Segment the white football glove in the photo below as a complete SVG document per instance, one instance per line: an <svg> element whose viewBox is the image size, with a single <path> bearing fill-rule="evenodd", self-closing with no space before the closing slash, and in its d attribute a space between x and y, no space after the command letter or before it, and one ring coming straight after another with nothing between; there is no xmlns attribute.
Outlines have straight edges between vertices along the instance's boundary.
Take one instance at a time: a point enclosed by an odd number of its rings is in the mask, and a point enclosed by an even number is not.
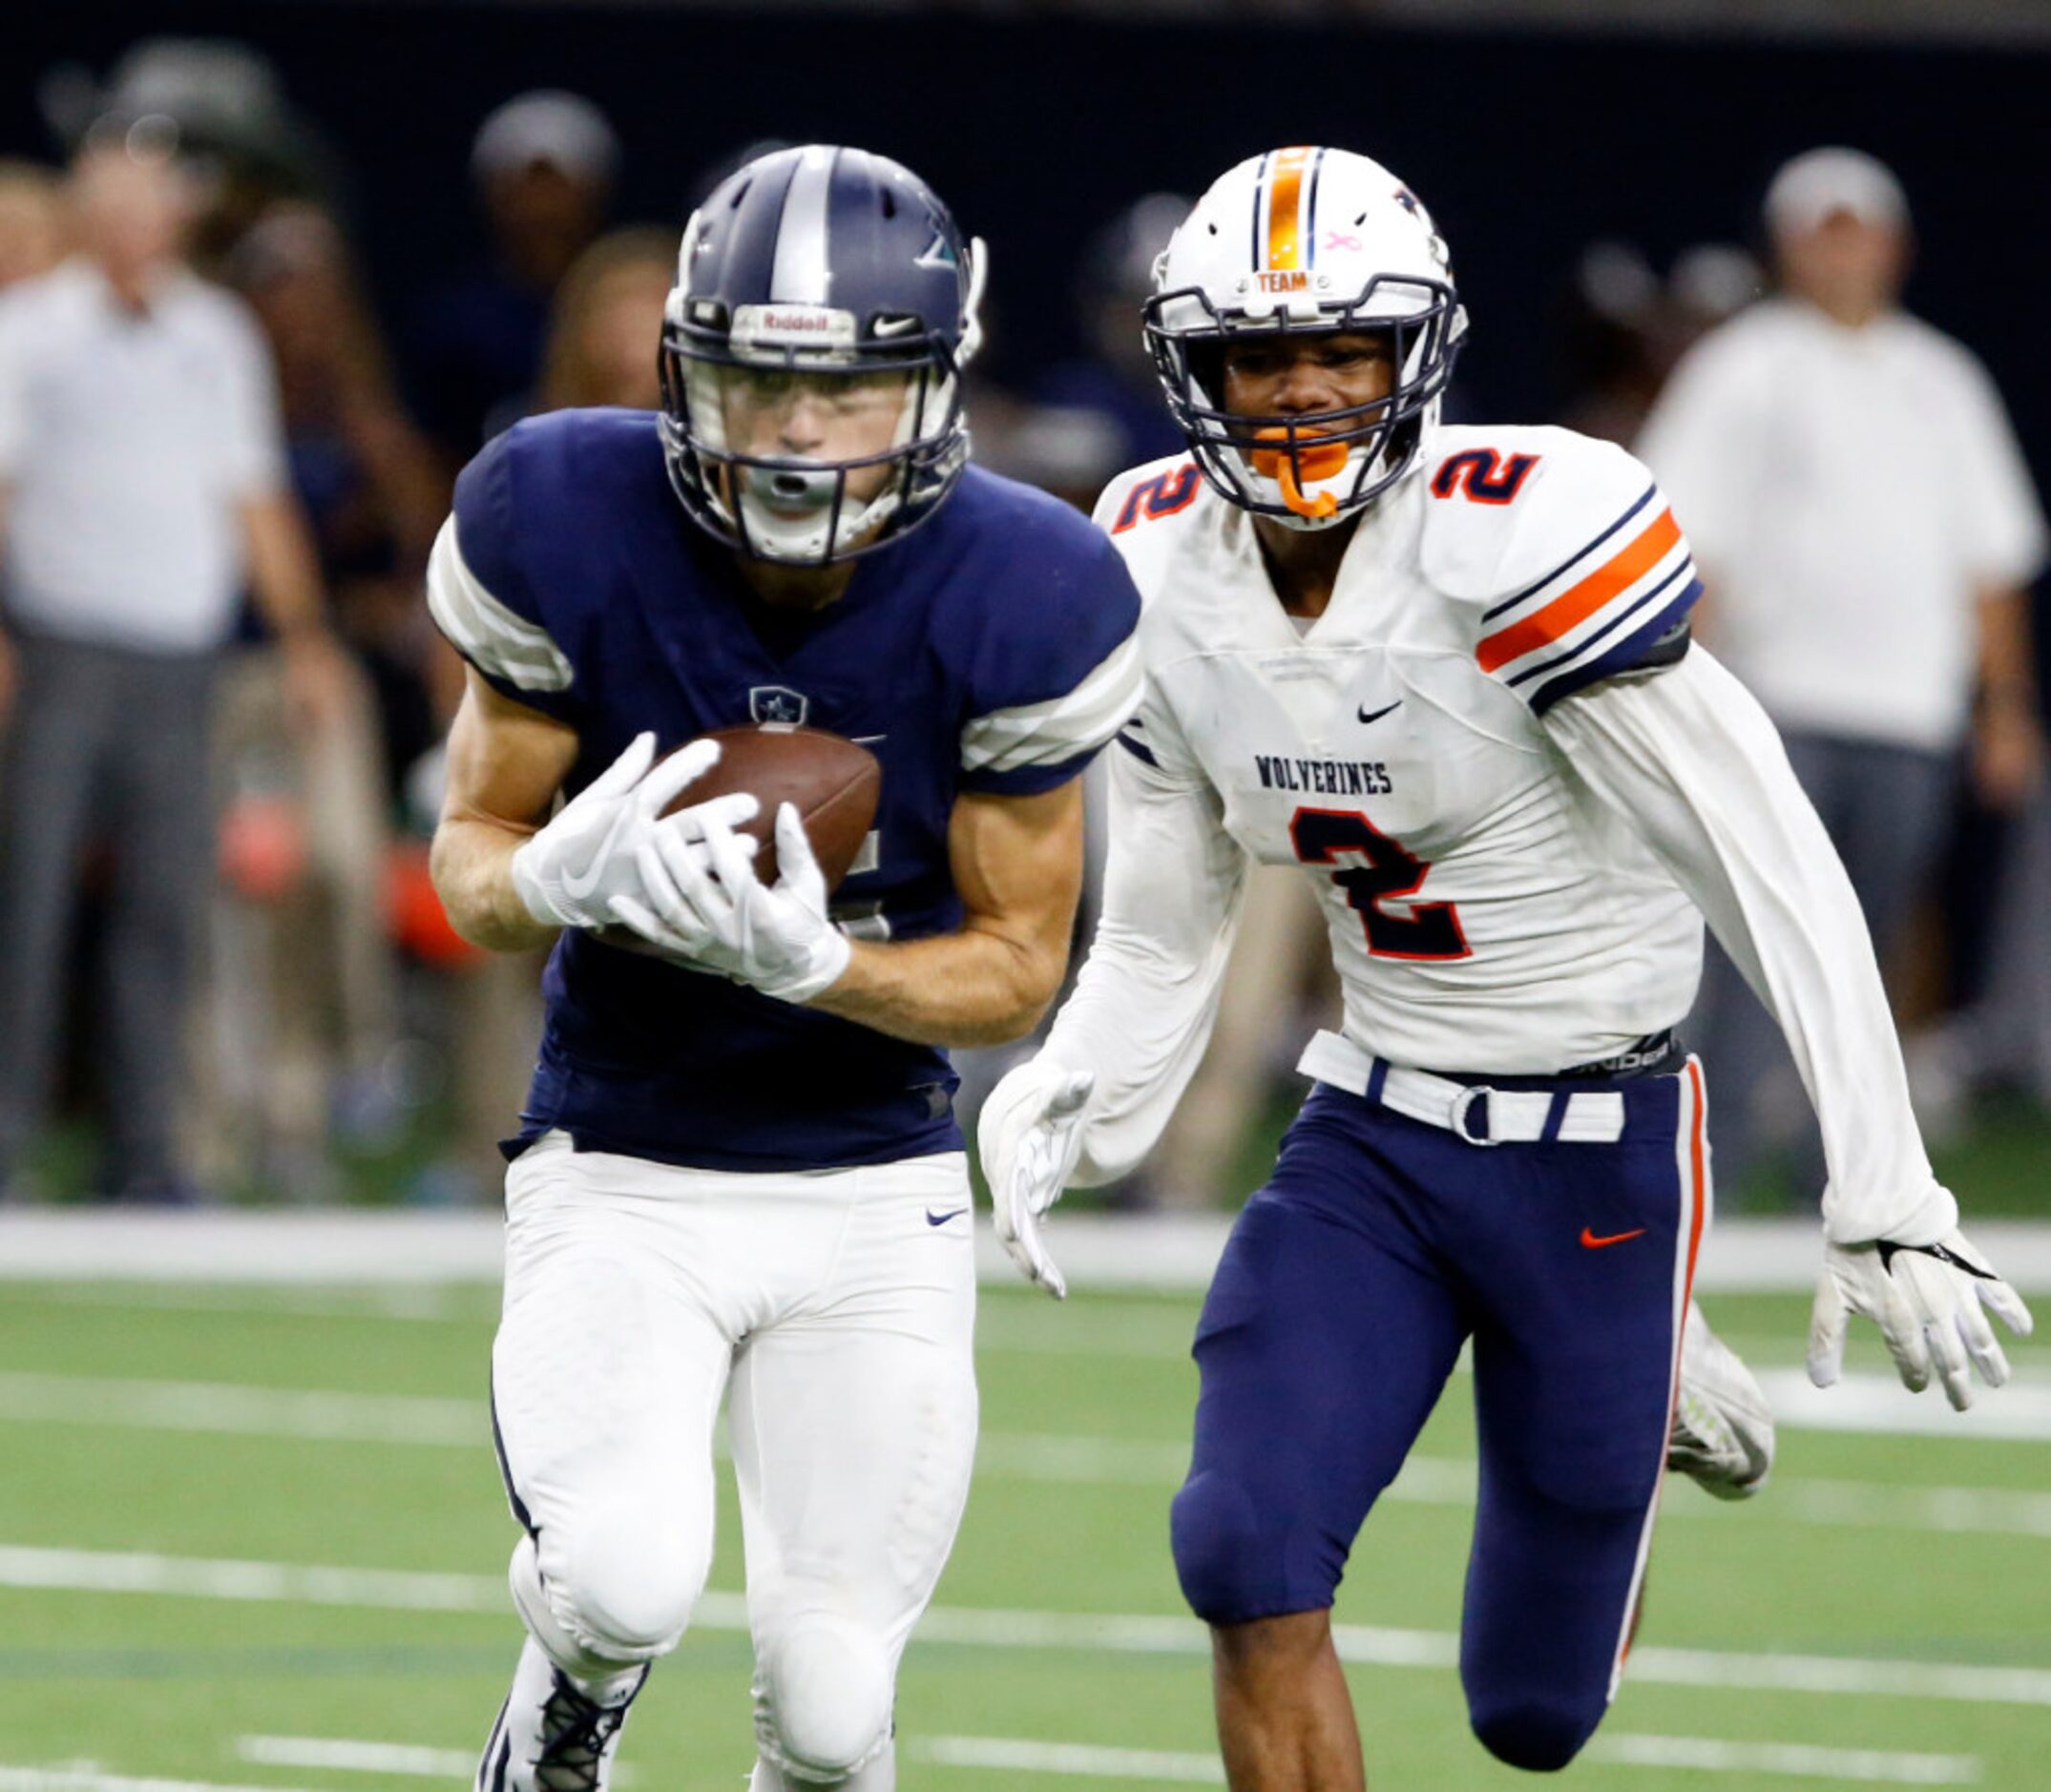
<svg viewBox="0 0 2051 1792"><path fill-rule="evenodd" d="M1973 1400L1968 1361L1989 1386L1999 1387L2010 1378L2010 1366L1985 1314L1992 1312L2018 1337L2029 1335L2034 1323L2026 1304L1956 1228L1938 1242L1911 1246L1885 1240L1852 1245L1827 1244L1813 1307L1807 1365L1810 1380L1819 1388L1833 1385L1840 1376L1848 1314L1860 1313L1876 1323L1905 1386L1917 1392L1927 1386L1935 1371L1955 1409L1963 1411Z"/></svg>
<svg viewBox="0 0 2051 1792"><path fill-rule="evenodd" d="M1096 1079L1094 1071L1076 1072L1038 1056L1007 1073L986 1098L977 1120L977 1150L991 1194L995 1231L1014 1262L1028 1281L1042 1283L1057 1300L1066 1298L1065 1280L1041 1242L1039 1221L1059 1198L1081 1154L1084 1113Z"/></svg>
<svg viewBox="0 0 2051 1792"><path fill-rule="evenodd" d="M511 878L523 906L538 923L594 929L625 918L617 905L642 896L643 883L638 850L669 802L719 761L719 742L696 740L655 765L656 736L644 731L611 765L511 856ZM737 792L695 806L670 819L670 825L694 832L707 816L729 827L750 819L759 807L754 797Z"/></svg>
<svg viewBox="0 0 2051 1792"><path fill-rule="evenodd" d="M688 812L696 819L686 827L681 815L649 832L638 852L644 890L618 903L621 918L643 937L680 958L741 981L776 999L806 1004L840 979L851 957L851 944L827 917L826 884L796 807L785 802L775 818L780 878L774 887L764 885L751 863L759 844L737 834L723 817Z"/></svg>

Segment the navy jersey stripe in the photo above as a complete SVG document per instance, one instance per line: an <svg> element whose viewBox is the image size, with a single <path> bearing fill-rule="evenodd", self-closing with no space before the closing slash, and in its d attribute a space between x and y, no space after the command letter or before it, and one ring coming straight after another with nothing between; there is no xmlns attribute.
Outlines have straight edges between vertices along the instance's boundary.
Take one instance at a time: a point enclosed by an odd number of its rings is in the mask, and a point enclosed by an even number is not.
<svg viewBox="0 0 2051 1792"><path fill-rule="evenodd" d="M1257 269L1265 265L1264 244L1262 225L1267 186L1267 177L1272 152L1263 153L1257 174L1250 226L1250 247L1251 266Z"/></svg>
<svg viewBox="0 0 2051 1792"><path fill-rule="evenodd" d="M1588 686L1628 671L1641 662L1647 649L1672 631L1703 593L1700 580L1693 581L1644 626L1597 658L1564 671L1558 678L1535 692L1530 699L1534 712L1542 715L1553 703Z"/></svg>
<svg viewBox="0 0 2051 1792"><path fill-rule="evenodd" d="M1597 643L1604 639L1682 578L1690 578L1690 587L1699 596L1701 586L1695 578L1692 559L1686 559L1656 586L1608 619L1603 626L1590 633L1572 648L1537 666L1528 668L1504 680L1512 689L1532 679L1540 678L1579 658Z"/></svg>
<svg viewBox="0 0 2051 1792"><path fill-rule="evenodd" d="M1654 485L1648 488L1613 524L1542 577L1483 613L1482 619L1484 623L1522 603L1565 573L1625 526L1656 494L1658 488Z"/></svg>
<svg viewBox="0 0 2051 1792"><path fill-rule="evenodd" d="M1313 270L1316 265L1317 237L1317 198L1322 167L1327 152L1321 145L1317 150L1312 162L1306 203L1303 214L1305 224L1304 234L1307 244L1307 266Z"/></svg>

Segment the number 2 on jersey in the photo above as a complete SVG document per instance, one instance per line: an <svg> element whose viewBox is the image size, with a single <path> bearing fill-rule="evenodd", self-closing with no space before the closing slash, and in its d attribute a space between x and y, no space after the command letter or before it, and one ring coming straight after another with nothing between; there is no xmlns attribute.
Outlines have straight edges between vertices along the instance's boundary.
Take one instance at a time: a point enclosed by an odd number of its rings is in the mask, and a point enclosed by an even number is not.
<svg viewBox="0 0 2051 1792"><path fill-rule="evenodd" d="M1350 906L1361 914L1371 955L1413 960L1451 960L1471 955L1454 904L1412 901L1403 911L1383 907L1385 901L1414 897L1431 867L1357 812L1299 807L1290 820L1290 838L1298 861L1308 865L1341 865L1331 872L1332 882L1345 891ZM1343 865L1341 857L1357 857L1356 863Z"/></svg>

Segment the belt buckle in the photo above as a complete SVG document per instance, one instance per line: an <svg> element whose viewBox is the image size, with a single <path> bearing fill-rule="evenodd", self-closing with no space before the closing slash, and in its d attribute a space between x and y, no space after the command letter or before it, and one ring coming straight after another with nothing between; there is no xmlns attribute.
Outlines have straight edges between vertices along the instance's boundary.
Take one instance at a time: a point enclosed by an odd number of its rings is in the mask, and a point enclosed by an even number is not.
<svg viewBox="0 0 2051 1792"><path fill-rule="evenodd" d="M1504 1141L1494 1136L1476 1136L1467 1130L1467 1115L1476 1101L1484 1099L1496 1093L1490 1086L1483 1084L1463 1086L1449 1103L1448 1121L1450 1130L1464 1142L1475 1147L1494 1148Z"/></svg>

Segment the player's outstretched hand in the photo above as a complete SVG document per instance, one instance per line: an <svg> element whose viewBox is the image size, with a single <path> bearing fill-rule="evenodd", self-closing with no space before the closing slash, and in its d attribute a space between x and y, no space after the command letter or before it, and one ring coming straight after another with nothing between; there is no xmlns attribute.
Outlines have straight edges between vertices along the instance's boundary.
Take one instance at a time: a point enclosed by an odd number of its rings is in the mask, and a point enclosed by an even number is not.
<svg viewBox="0 0 2051 1792"><path fill-rule="evenodd" d="M719 761L720 743L709 740L693 741L656 764L656 736L644 732L605 770L513 855L510 874L523 904L535 920L556 926L596 928L625 919L620 903L640 904L644 894L639 850L670 802ZM752 818L758 806L753 797L737 793L686 810L670 820L673 825L712 814L729 828Z"/></svg>
<svg viewBox="0 0 2051 1792"><path fill-rule="evenodd" d="M759 845L716 813L717 800L669 819L652 830L639 853L645 893L620 903L620 917L641 936L689 963L727 975L775 998L800 1004L810 1001L840 979L851 956L850 941L828 920L826 885L796 807L786 802L779 807L775 824L780 877L773 886L764 885L751 863Z"/></svg>
<svg viewBox="0 0 2051 1792"><path fill-rule="evenodd" d="M1040 1220L1061 1194L1081 1152L1083 1117L1096 1074L1036 1058L1007 1073L986 1098L976 1124L979 1155L991 1194L995 1230L1014 1262L1028 1281L1042 1283L1056 1299L1066 1298L1066 1281L1040 1240Z"/></svg>
<svg viewBox="0 0 2051 1792"><path fill-rule="evenodd" d="M1990 1387L2007 1382L2011 1368L1986 1317L1992 1312L2018 1337L2029 1335L2034 1323L2026 1304L1957 1229L1936 1243L1914 1246L1884 1240L1850 1245L1827 1244L1814 1303L1808 1358L1810 1380L1820 1388L1833 1385L1840 1376L1848 1316L1857 1312L1877 1323L1905 1386L1920 1392L1936 1374L1955 1409L1964 1410L1973 1400L1969 1364Z"/></svg>

